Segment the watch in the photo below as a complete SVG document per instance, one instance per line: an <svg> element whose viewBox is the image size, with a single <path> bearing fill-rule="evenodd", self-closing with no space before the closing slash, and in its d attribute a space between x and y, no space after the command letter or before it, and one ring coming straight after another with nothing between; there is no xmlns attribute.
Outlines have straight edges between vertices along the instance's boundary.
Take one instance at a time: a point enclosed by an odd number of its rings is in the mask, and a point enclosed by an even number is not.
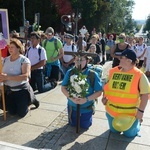
<svg viewBox="0 0 150 150"><path fill-rule="evenodd" d="M144 111L138 108L138 112L139 111L142 113L144 113Z"/></svg>

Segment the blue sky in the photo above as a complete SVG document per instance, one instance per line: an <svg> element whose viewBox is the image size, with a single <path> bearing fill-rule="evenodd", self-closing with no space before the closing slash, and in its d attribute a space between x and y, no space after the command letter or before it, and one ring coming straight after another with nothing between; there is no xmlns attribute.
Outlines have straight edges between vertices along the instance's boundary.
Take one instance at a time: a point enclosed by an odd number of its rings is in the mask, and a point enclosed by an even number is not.
<svg viewBox="0 0 150 150"><path fill-rule="evenodd" d="M135 19L138 20L136 19L141 20L145 20L150 13L150 0L134 0L135 2L135 3L132 16L134 20Z"/></svg>

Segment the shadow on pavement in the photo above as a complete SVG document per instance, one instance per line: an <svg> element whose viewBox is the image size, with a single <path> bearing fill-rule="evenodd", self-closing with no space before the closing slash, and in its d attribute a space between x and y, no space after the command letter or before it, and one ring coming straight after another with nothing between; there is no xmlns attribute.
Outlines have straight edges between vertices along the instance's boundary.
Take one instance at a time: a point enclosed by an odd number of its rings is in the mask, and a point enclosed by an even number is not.
<svg viewBox="0 0 150 150"><path fill-rule="evenodd" d="M24 145L25 146L29 145L28 146L30 147L40 149L49 149L47 150L53 149L54 146L58 141L64 133L67 133L67 131L70 126L67 124L59 128L53 130L51 126L50 125L50 129L48 128L40 135L35 139L34 140L29 142ZM66 144L70 143L76 140L76 139L79 135L84 134L82 133L86 130L81 130L79 134L76 134L75 132L75 128L71 127L72 128L72 132L70 133L74 132L75 134L71 136L69 134L68 136L70 137L69 140L65 141L65 143L61 143L61 147L62 147Z"/></svg>
<svg viewBox="0 0 150 150"><path fill-rule="evenodd" d="M0 113L0 129L1 129L12 124L12 123L17 122L20 118L19 117L15 115L14 116L10 115L7 111L6 116L6 121L4 121L4 118L3 113Z"/></svg>
<svg viewBox="0 0 150 150"><path fill-rule="evenodd" d="M102 150L125 150L129 144L133 139L134 138L127 138L122 135L119 135L118 133L117 137L115 133L116 138L114 140L113 137L114 133L111 133L110 130L105 131L103 134L102 134L98 136L94 137L94 138L89 140L84 143L75 142L73 146L72 146L67 150L99 150L97 149ZM120 141L121 138L126 139L125 141ZM108 134L109 134L108 138L103 138Z"/></svg>

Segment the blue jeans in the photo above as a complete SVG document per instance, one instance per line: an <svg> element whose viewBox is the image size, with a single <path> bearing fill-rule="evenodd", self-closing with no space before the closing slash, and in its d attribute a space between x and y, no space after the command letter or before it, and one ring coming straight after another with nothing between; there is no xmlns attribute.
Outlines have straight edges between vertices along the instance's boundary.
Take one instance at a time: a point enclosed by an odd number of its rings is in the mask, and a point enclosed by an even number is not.
<svg viewBox="0 0 150 150"><path fill-rule="evenodd" d="M132 126L127 130L122 133L127 137L131 137L129 138L134 137L138 134L138 133L140 130L140 123L138 119L136 119L136 120ZM115 130L112 125L112 122L114 118L112 117L107 113L106 112L106 117L107 117L110 130L114 133L119 133L119 131Z"/></svg>
<svg viewBox="0 0 150 150"><path fill-rule="evenodd" d="M80 114L80 127L86 129L88 129L92 124L92 119L93 111L90 112L86 113L84 113ZM70 125L72 126L76 126L77 124L76 125L77 121L77 116L76 118L77 114L77 111L73 110L70 110L69 106L68 109L68 120Z"/></svg>
<svg viewBox="0 0 150 150"><path fill-rule="evenodd" d="M36 69L38 70L33 70L31 73L31 75L30 84L34 91L35 91L37 87L37 90L41 93L48 91L52 89L51 85L48 81L46 84L45 77L43 69Z"/></svg>
<svg viewBox="0 0 150 150"><path fill-rule="evenodd" d="M55 79L57 82L59 79L59 73L60 67L55 65L50 64L52 63L47 63L46 66L46 75L51 81L51 79Z"/></svg>

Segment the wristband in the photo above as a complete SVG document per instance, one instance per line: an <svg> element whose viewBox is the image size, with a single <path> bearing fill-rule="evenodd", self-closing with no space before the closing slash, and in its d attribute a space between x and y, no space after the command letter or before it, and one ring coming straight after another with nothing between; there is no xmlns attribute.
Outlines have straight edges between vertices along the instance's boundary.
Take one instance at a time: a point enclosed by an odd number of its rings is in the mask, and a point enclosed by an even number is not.
<svg viewBox="0 0 150 150"><path fill-rule="evenodd" d="M89 102L88 96L87 98L86 96L86 101Z"/></svg>
<svg viewBox="0 0 150 150"><path fill-rule="evenodd" d="M144 111L138 108L138 112L139 111L142 113L144 113Z"/></svg>

